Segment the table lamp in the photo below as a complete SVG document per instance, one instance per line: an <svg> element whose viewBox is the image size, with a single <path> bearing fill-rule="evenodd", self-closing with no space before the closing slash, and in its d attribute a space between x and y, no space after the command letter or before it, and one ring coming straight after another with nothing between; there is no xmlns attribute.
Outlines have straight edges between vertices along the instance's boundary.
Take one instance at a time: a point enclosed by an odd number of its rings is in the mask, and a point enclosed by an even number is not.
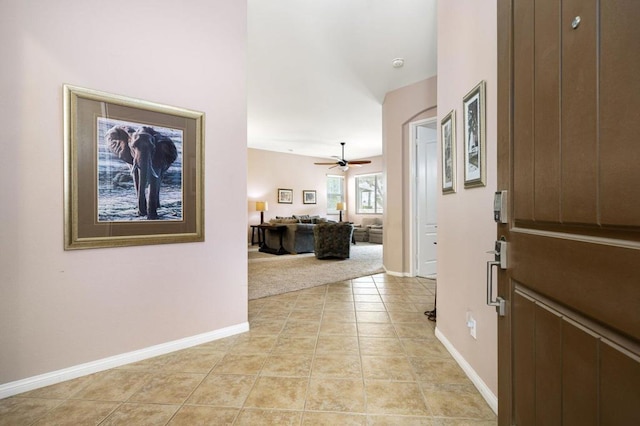
<svg viewBox="0 0 640 426"><path fill-rule="evenodd" d="M342 214L343 211L346 210L345 203L342 202L338 202L336 208L339 212L339 220L341 223L343 219Z"/></svg>
<svg viewBox="0 0 640 426"><path fill-rule="evenodd" d="M256 201L256 211L259 211L261 216L260 217L260 224L264 224L264 212L269 210L268 209L268 202L264 201Z"/></svg>

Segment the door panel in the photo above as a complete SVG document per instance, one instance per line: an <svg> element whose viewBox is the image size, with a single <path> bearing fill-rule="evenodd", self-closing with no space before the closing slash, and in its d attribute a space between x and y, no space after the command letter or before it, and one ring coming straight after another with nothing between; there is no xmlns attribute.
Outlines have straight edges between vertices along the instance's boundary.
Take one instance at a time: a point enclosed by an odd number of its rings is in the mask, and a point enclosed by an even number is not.
<svg viewBox="0 0 640 426"><path fill-rule="evenodd" d="M535 4L535 26L534 30L535 38L535 64L534 91L533 98L537 104L534 110L534 136L533 140L535 161L533 166L534 180L534 217L536 221L557 222L560 218L560 138L559 99L560 75L559 68L560 46L560 6L558 0L537 0Z"/></svg>
<svg viewBox="0 0 640 426"><path fill-rule="evenodd" d="M561 401L562 383L562 316L547 309L543 306L537 305L535 313L535 363L536 367L535 372L535 403L536 423L543 425L560 425L562 409Z"/></svg>
<svg viewBox="0 0 640 426"><path fill-rule="evenodd" d="M514 121L513 136L519 143L513 147L513 157L514 167L521 172L513 178L514 189L519 195L514 201L514 216L526 220L534 221L534 172L533 168L535 155L533 140L533 101L532 94L534 78L534 40L531 36L534 26L534 3L529 0L519 0L514 2L515 19L513 42L515 46L513 50L514 60L513 66L514 72L518 77L513 83L514 99L513 117Z"/></svg>
<svg viewBox="0 0 640 426"><path fill-rule="evenodd" d="M629 225L640 228L640 185L640 142L629 145L626 141L639 139L638 116L640 109L640 82L638 66L640 62L640 26L638 22L639 11L630 12L627 8L621 7L617 1L602 1L601 5L600 62L600 97L599 101L600 125L600 184L601 222L606 225ZM620 105L612 109L610 105Z"/></svg>
<svg viewBox="0 0 640 426"><path fill-rule="evenodd" d="M640 425L640 407L638 407L638 398L640 378L640 358L610 342L606 342L600 346L600 417L602 425ZM620 410L620 406L632 408L628 410Z"/></svg>
<svg viewBox="0 0 640 426"><path fill-rule="evenodd" d="M509 246L509 268L499 273L498 294L507 301L506 316L499 319L499 424L512 424L640 424L640 234L640 149L638 125L640 121L640 28L635 21L640 14L640 2L620 0L498 0L498 190L509 190L510 223L498 225L497 237L505 236ZM581 23L573 29L572 23L579 15Z"/></svg>
<svg viewBox="0 0 640 426"><path fill-rule="evenodd" d="M562 56L561 117L562 151L561 158L562 218L565 222L597 224L597 131L597 111L596 22L596 0L563 0L562 5ZM574 30L570 25L577 15L581 18L580 26Z"/></svg>
<svg viewBox="0 0 640 426"><path fill-rule="evenodd" d="M531 379L531 372L535 370L535 301L521 293L515 293L513 300L513 321L514 357L517 361L514 367L514 392L518 397L515 401L515 424L535 424L536 392L535 381Z"/></svg>
<svg viewBox="0 0 640 426"><path fill-rule="evenodd" d="M611 341L605 336L606 332L599 324L584 318L579 313L570 310L525 287L518 283L512 300L513 354L515 360L513 373L514 413L514 424L523 425L535 424L544 425L639 424L640 412L637 408L640 378L640 365L638 356ZM627 340L622 344L637 349L637 345Z"/></svg>
<svg viewBox="0 0 640 426"><path fill-rule="evenodd" d="M544 237L537 233L529 234L513 229L510 238L513 270L512 278L533 290L555 301L559 301L567 307L608 326L612 330L640 340L640 290L638 284L640 280L640 257L637 249L569 240L555 236Z"/></svg>
<svg viewBox="0 0 640 426"><path fill-rule="evenodd" d="M418 258L420 259L419 270L416 274L421 277L433 277L437 275L436 248L437 236L435 227L432 226L425 228L424 233L421 239L421 253L424 253Z"/></svg>
<svg viewBox="0 0 640 426"><path fill-rule="evenodd" d="M562 416L562 423L568 425L597 425L598 392L597 381L597 350L598 340L596 336L588 332L575 323L564 321L562 329L563 338L562 347L563 362L562 367L562 381L563 385L562 400L563 409Z"/></svg>

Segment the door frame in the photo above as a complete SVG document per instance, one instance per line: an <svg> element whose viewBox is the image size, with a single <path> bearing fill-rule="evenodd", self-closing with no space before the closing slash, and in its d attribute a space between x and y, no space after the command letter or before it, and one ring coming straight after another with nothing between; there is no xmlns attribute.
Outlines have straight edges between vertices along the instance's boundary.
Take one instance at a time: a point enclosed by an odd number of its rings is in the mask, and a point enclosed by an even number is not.
<svg viewBox="0 0 640 426"><path fill-rule="evenodd" d="M512 28L513 30L512 0L498 0L497 5L497 159L496 163L497 171L497 190L507 190L512 193L510 170L512 160L510 147L513 129L513 118L512 103L513 89L512 85L513 77L513 68L511 64L513 52ZM498 425L510 425L513 415L512 374L512 357L511 348L512 344L511 303L513 296L510 285L511 273L509 269L498 271L498 294L506 300L507 317L498 317L497 325L498 341L498 396ZM511 223L496 225L496 240L504 235L510 241ZM508 197L508 212L509 222L513 222L513 197Z"/></svg>
<svg viewBox="0 0 640 426"><path fill-rule="evenodd" d="M428 118L409 122L409 153L410 175L410 189L409 210L410 214L409 227L409 233L410 237L409 242L409 276L416 276L418 265L417 252L418 248L417 239L417 215L418 211L417 194L417 166L416 131L417 127L424 127L425 125L435 123L436 127L436 143L438 143L438 116ZM439 161L436 161L438 177L440 174L440 170L441 166Z"/></svg>

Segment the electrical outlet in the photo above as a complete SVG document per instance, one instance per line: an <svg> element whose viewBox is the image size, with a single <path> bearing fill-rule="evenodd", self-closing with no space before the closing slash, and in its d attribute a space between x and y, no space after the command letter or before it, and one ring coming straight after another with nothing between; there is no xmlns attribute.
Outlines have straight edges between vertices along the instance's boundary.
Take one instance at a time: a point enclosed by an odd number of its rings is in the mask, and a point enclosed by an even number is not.
<svg viewBox="0 0 640 426"><path fill-rule="evenodd" d="M470 317L467 322L467 326L469 329L470 334L474 339L478 338L476 336L476 320L472 317Z"/></svg>

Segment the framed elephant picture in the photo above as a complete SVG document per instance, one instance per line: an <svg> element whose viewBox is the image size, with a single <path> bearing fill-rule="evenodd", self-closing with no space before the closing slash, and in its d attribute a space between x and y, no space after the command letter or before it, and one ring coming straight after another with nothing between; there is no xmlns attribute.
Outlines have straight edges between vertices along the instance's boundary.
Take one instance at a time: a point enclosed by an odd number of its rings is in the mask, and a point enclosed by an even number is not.
<svg viewBox="0 0 640 426"><path fill-rule="evenodd" d="M64 85L65 145L65 235L64 246L65 250L92 248L204 241L204 189L203 170L204 114L200 112L134 99L69 85Z"/></svg>

